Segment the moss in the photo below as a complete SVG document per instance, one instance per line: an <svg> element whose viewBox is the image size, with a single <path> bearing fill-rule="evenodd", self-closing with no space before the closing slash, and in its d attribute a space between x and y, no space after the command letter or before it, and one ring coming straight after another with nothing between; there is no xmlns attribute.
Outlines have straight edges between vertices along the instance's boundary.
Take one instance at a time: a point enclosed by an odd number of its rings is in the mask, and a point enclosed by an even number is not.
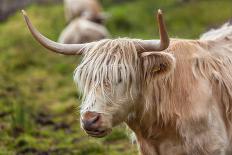
<svg viewBox="0 0 232 155"><path fill-rule="evenodd" d="M123 128L118 128L114 129L112 133L104 139L104 142L109 143L113 143L117 142L121 140L128 140L129 142L129 139L126 133L125 134L125 129Z"/></svg>

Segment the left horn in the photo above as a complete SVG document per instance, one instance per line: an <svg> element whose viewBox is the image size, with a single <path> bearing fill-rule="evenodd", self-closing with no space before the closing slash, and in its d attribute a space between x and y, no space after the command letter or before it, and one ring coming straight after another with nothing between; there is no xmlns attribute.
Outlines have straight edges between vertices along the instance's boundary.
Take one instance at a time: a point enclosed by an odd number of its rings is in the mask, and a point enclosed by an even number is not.
<svg viewBox="0 0 232 155"><path fill-rule="evenodd" d="M160 40L149 40L135 41L139 44L136 44L136 47L137 51L142 52L160 51L167 49L169 45L170 40L168 34L167 29L166 31L166 26L163 18L163 14L161 10L159 8L157 15L158 26L159 28Z"/></svg>
<svg viewBox="0 0 232 155"><path fill-rule="evenodd" d="M22 9L22 13L24 17L26 23L28 27L28 28L33 36L41 45L50 50L54 52L66 55L79 55L83 53L84 48L86 48L90 46L93 46L94 43L76 44L63 44L55 42L47 38L40 33L32 24L25 11L23 10Z"/></svg>

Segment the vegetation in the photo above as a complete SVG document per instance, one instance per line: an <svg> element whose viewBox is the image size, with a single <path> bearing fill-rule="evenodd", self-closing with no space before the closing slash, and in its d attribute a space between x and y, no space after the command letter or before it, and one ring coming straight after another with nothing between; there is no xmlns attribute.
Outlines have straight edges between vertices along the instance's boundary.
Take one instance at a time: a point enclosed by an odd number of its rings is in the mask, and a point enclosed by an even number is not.
<svg viewBox="0 0 232 155"><path fill-rule="evenodd" d="M97 139L89 137L80 129L79 122L79 106L80 102L76 87L72 78L72 74L80 59L79 57L70 57L53 54L48 52L36 42L32 38L27 29L19 12L18 12L4 23L0 23L0 154L6 155L17 154L52 154L99 155L132 155L137 154L136 146L132 145L128 137L129 131L125 129L125 126L120 126L113 130L113 133L105 138ZM212 27L220 25L232 16L232 4L231 0L190 0L186 2L182 0L130 0L126 1L104 0L103 4L112 17L108 21L107 26L114 37L154 38L153 35L157 36L157 26L153 16L154 11L160 8L164 10L169 32L172 37L198 38L201 33ZM65 25L63 11L63 6L60 4L47 6L33 5L26 9L33 22L40 31L51 39L56 40L59 34Z"/></svg>

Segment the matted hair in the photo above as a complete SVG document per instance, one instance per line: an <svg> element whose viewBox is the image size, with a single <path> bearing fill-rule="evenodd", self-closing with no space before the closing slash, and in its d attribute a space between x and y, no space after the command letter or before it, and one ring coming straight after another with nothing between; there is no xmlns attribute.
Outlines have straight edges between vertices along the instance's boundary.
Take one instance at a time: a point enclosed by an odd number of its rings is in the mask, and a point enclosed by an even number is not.
<svg viewBox="0 0 232 155"><path fill-rule="evenodd" d="M125 38L116 39L112 40L108 39L102 40L96 43L93 48L86 49L84 56L81 63L76 69L74 73L74 79L77 83L83 93L84 98L87 93L94 90L95 88L100 87L104 96L107 97L105 91L109 87L113 87L113 83L119 81L123 82L126 86L129 92L130 92L132 82L137 82L141 77L137 77L136 73L140 72L140 61L138 53L135 47L135 40ZM110 89L113 91L115 89Z"/></svg>

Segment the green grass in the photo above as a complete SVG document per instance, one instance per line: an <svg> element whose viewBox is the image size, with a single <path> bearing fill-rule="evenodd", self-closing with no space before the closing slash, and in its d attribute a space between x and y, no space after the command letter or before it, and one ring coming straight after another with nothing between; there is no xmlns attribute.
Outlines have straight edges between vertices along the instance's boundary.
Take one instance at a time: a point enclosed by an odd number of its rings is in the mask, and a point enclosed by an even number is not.
<svg viewBox="0 0 232 155"><path fill-rule="evenodd" d="M149 38L158 38L157 25L154 15L159 8L162 9L165 15L165 20L171 37L198 38L200 34L212 27L220 25L232 17L232 8L231 6L232 2L229 0L193 0L188 3L180 3L179 0L138 0L132 3L123 3L123 5L117 5L113 7L106 9L111 13L112 17L109 21L108 26L114 37L118 37L119 36L124 37Z"/></svg>
<svg viewBox="0 0 232 155"><path fill-rule="evenodd" d="M48 153L53 154L98 155L132 155L137 154L136 146L132 145L129 139L128 132L125 128L120 126L113 130L112 134L102 139L97 139L89 137L80 129L78 108L80 103L75 85L72 78L73 71L78 64L80 58L57 55L49 52L38 44L31 36L26 27L20 12L18 12L4 23L0 23L0 154L27 154ZM189 3L181 3L176 0L141 0L119 3L113 3L113 0L108 0L103 2L106 9L112 16L108 21L107 26L114 37L158 38L157 27L156 21L154 20L153 13L159 8L163 9L165 13L165 17L170 35L174 37L197 38L203 32L213 26L218 26L227 20L232 17L232 2L229 0L193 0ZM62 5L56 5L42 6L34 5L26 9L34 24L45 35L54 40L58 38L59 34L65 25Z"/></svg>

